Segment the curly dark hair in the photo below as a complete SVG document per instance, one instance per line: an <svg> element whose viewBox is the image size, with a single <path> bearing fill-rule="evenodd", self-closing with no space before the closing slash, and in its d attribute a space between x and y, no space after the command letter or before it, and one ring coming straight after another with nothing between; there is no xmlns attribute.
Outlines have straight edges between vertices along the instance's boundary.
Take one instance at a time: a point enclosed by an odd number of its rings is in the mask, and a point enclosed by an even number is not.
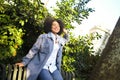
<svg viewBox="0 0 120 80"><path fill-rule="evenodd" d="M45 19L44 24L44 31L45 33L52 32L51 30L52 24L55 20L56 21L58 22L60 26L60 31L56 34L61 35L62 34L64 26L64 24L61 19L57 19L50 17L49 17Z"/></svg>

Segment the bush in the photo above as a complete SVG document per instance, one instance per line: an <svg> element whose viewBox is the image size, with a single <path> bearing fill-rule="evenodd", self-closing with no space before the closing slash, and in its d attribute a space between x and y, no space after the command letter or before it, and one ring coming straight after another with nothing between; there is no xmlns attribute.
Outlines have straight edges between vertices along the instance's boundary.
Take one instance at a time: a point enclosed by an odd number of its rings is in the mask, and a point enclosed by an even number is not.
<svg viewBox="0 0 120 80"><path fill-rule="evenodd" d="M64 54L63 59L63 63L62 67L67 71L73 71L75 72L77 77L79 78L80 76L83 80L83 78L87 79L88 78L91 71L94 67L96 63L99 58L99 55L95 55L91 54L94 53L93 49L93 45L92 40L97 39L95 38L99 39L100 38L100 34L99 36L98 33L96 34L92 34L84 36L80 36L77 38L73 36L70 37L70 39L69 43L64 47L63 56Z"/></svg>

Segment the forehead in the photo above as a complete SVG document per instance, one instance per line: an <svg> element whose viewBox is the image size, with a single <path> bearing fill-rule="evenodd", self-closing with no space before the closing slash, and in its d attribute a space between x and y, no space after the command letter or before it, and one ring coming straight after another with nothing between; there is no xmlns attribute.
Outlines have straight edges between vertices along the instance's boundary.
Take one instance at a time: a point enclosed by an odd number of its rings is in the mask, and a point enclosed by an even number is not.
<svg viewBox="0 0 120 80"><path fill-rule="evenodd" d="M53 21L52 24L59 24L57 21Z"/></svg>

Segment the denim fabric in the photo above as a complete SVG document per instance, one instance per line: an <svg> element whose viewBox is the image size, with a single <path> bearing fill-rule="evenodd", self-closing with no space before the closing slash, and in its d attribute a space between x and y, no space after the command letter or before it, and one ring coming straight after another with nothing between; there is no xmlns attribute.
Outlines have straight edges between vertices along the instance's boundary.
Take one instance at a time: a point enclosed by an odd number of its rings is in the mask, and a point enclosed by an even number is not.
<svg viewBox="0 0 120 80"><path fill-rule="evenodd" d="M61 73L60 74L59 70L56 70L52 73L51 73L47 70L46 69L42 69L39 75L37 80L63 80Z"/></svg>
<svg viewBox="0 0 120 80"><path fill-rule="evenodd" d="M51 54L52 51L54 46L53 44L54 44L52 37L50 33L46 34L41 34L36 41L33 46L29 51L27 55L24 57L23 56L22 62L27 68L27 80L36 80L39 74L43 68L43 67L46 63ZM68 39L67 37L63 38L60 36L58 36L59 40L58 38L59 42L59 47L60 47L57 54L56 63L57 69L60 70L61 66L62 53L62 49L64 45L68 40Z"/></svg>

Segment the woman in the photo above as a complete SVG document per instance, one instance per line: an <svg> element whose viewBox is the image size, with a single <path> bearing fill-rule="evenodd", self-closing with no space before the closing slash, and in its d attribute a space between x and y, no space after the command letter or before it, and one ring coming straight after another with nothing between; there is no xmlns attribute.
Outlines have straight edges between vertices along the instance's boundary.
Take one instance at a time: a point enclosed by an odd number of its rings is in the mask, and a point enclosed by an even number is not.
<svg viewBox="0 0 120 80"><path fill-rule="evenodd" d="M63 80L62 76L60 72L61 68L60 70L61 65L62 53L62 49L64 45L68 40L67 30L64 29L64 25L62 21L58 19L48 18L47 18L44 23L44 28L45 34L41 34L38 38L33 46L29 51L27 55L24 57L23 58L21 63L17 63L15 64L22 67L23 66L27 66L27 80ZM62 37L59 35L63 34L61 33L64 32L64 36Z"/></svg>

